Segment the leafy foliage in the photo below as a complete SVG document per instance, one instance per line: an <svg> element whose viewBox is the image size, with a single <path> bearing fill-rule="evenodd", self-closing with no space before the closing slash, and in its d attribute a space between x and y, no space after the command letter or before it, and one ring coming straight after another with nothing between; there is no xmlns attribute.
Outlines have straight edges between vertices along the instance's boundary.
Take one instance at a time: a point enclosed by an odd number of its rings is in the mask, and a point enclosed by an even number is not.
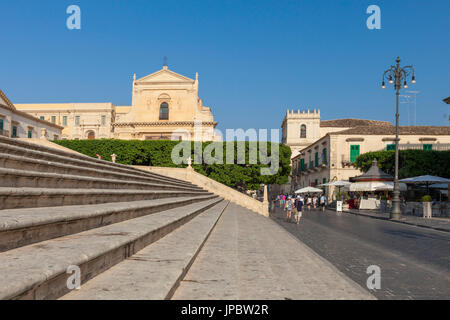
<svg viewBox="0 0 450 320"><path fill-rule="evenodd" d="M426 195L422 197L421 201L424 202L432 202L432 197L430 195Z"/></svg>
<svg viewBox="0 0 450 320"><path fill-rule="evenodd" d="M258 190L261 184L282 184L287 183L291 168L290 163L291 151L289 147L281 144L263 143L257 146L255 142L227 142L222 144L210 145L215 142L205 142L201 144L203 154L208 145L213 150L212 157L217 156L223 159L224 164L209 164L204 162L194 163L196 156L194 142L191 142L191 152L192 166L195 171L230 187L235 188L244 186L248 190ZM98 152L104 160L110 161L113 153L117 155L116 162L128 165L138 165L168 167L186 167L186 163L176 164L171 160L172 149L180 142L165 140L126 140L103 139L99 140L59 140L53 142L94 158ZM258 151L262 145L267 148L267 155L269 159L277 153L274 145L278 146L279 169L277 173L272 175L261 175L261 168L268 168L271 164L265 164L259 152L255 153L257 162L251 161L250 151L257 151L252 147L258 147ZM234 164L225 164L227 156L227 150L234 150ZM240 146L245 152L245 159L238 158ZM182 155L186 160L189 155ZM222 158L219 148L223 154Z"/></svg>
<svg viewBox="0 0 450 320"><path fill-rule="evenodd" d="M450 151L441 151L409 150L399 150L399 178L401 179L409 177L425 175L431 175L450 178ZM354 164L358 168L365 172L370 168L371 164L375 158L378 162L378 166L384 171L389 174L394 175L395 157L395 151L379 151L375 152L370 152L359 155Z"/></svg>

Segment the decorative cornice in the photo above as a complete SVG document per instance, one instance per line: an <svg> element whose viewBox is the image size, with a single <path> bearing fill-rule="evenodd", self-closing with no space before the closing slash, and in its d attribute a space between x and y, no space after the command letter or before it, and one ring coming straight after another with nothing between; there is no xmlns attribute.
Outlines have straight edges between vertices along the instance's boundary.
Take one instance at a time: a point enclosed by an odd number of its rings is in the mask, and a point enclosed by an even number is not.
<svg viewBox="0 0 450 320"><path fill-rule="evenodd" d="M436 141L437 139L438 138L426 137L424 138L419 138L419 141Z"/></svg>
<svg viewBox="0 0 450 320"><path fill-rule="evenodd" d="M135 126L133 127L140 126L172 126L194 126L196 122L192 121L176 121L172 122L166 121L159 121L157 122L134 122L114 123L113 126L116 127ZM203 126L215 126L219 123L217 122L212 122L208 121L210 122L201 122L202 127Z"/></svg>
<svg viewBox="0 0 450 320"><path fill-rule="evenodd" d="M4 106L11 110L15 111L16 109L15 107L5 94L4 94L2 90L0 90L0 97L5 101L7 105Z"/></svg>

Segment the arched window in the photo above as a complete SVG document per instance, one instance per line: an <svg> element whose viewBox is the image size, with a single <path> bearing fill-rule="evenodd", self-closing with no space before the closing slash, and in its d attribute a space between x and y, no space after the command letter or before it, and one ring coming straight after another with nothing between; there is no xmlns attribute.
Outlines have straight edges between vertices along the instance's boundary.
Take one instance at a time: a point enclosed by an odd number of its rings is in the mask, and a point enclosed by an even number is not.
<svg viewBox="0 0 450 320"><path fill-rule="evenodd" d="M169 118L169 107L168 103L164 102L160 104L160 111L159 120L168 120Z"/></svg>
<svg viewBox="0 0 450 320"><path fill-rule="evenodd" d="M95 132L93 131L88 131L87 136L88 139L91 140L95 139Z"/></svg>
<svg viewBox="0 0 450 320"><path fill-rule="evenodd" d="M301 125L300 132L300 138L306 138L306 125L302 124L304 125Z"/></svg>

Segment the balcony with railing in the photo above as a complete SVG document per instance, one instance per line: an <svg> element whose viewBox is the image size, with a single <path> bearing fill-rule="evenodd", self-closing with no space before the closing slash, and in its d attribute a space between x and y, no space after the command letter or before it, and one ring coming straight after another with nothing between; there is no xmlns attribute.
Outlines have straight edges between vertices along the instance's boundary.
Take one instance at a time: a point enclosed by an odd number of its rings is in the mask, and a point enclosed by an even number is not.
<svg viewBox="0 0 450 320"><path fill-rule="evenodd" d="M5 137L9 137L9 131L7 130L2 130L4 129L0 130L0 135Z"/></svg>
<svg viewBox="0 0 450 320"><path fill-rule="evenodd" d="M353 162L351 162L350 157L350 155L346 155L342 154L341 157L342 168L343 167L349 167L353 166Z"/></svg>

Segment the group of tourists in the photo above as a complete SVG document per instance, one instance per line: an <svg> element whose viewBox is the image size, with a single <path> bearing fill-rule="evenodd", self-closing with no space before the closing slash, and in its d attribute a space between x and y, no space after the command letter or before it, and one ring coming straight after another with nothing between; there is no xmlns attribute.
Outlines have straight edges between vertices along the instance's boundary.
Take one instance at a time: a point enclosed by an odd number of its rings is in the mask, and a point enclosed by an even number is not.
<svg viewBox="0 0 450 320"><path fill-rule="evenodd" d="M283 208L286 212L286 221L289 222L291 221L292 217L294 217L294 221L299 225L301 219L304 207L306 207L309 212L312 207L314 211L320 206L323 212L325 211L326 201L326 197L323 195L319 197L315 195L304 195L306 196L299 195L295 196L280 194L278 198L280 208Z"/></svg>

